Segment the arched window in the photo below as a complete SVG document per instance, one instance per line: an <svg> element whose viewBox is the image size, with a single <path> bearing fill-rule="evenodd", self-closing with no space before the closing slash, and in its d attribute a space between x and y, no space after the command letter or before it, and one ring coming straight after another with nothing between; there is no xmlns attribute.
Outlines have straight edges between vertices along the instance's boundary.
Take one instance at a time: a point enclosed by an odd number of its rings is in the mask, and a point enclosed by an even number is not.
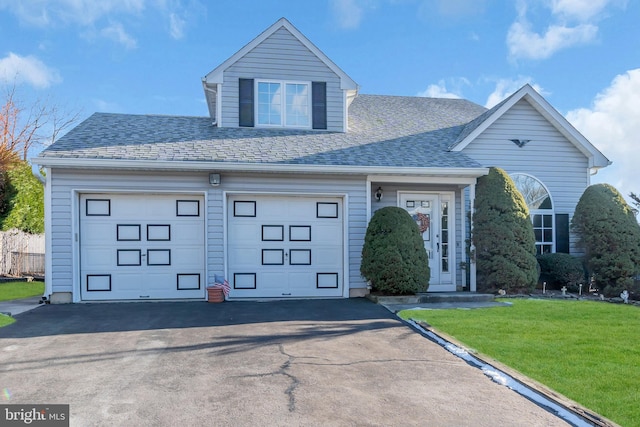
<svg viewBox="0 0 640 427"><path fill-rule="evenodd" d="M537 254L554 252L554 240L555 232L554 215L552 199L547 189L539 180L532 176L526 174L516 173L511 175L516 187L523 196L530 212L536 241L536 250Z"/></svg>

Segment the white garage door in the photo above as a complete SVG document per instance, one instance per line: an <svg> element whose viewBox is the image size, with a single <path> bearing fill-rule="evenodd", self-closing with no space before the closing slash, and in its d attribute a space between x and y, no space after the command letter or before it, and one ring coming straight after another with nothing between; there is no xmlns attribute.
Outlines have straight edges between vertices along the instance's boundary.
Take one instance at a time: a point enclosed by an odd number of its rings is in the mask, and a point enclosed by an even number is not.
<svg viewBox="0 0 640 427"><path fill-rule="evenodd" d="M80 240L81 300L127 300L204 298L205 293L204 206L202 197L190 195L93 194L83 194L80 199Z"/></svg>
<svg viewBox="0 0 640 427"><path fill-rule="evenodd" d="M343 296L343 215L341 198L243 195L234 195L228 199L228 272L231 288L230 297L330 297Z"/></svg>

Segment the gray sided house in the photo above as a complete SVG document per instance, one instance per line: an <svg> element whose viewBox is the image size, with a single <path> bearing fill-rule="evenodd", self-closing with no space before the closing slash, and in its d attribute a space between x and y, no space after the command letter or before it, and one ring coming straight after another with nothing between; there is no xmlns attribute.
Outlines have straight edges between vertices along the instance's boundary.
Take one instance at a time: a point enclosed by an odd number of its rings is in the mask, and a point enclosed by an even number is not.
<svg viewBox="0 0 640 427"><path fill-rule="evenodd" d="M43 152L35 162L46 169L46 293L54 303L111 300L205 299L205 289L217 276L227 278L231 287L229 298L346 298L366 295L367 284L358 271L367 223L375 210L390 205L405 208L418 222L430 260L430 292L475 290L475 264L467 259L465 244L471 228L467 213L473 204L476 180L495 165L511 174L530 206L539 252L574 252L574 239L568 229L570 217L592 174L610 162L532 88L525 86L490 110L465 100L359 94L359 86L289 22L282 18L202 79L209 117L192 117L95 113Z"/></svg>

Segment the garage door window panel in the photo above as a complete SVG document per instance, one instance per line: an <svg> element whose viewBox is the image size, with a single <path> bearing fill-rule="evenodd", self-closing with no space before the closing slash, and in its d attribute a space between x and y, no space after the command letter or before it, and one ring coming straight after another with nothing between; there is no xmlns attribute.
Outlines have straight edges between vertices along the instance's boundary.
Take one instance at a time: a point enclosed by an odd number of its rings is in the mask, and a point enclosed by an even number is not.
<svg viewBox="0 0 640 427"><path fill-rule="evenodd" d="M306 242L311 241L311 226L304 225L298 226L300 225L291 225L289 228L289 240L293 242L300 242L304 241Z"/></svg>
<svg viewBox="0 0 640 427"><path fill-rule="evenodd" d="M176 216L181 217L199 217L199 200L176 200Z"/></svg>
<svg viewBox="0 0 640 427"><path fill-rule="evenodd" d="M256 201L234 201L234 217L256 217Z"/></svg>
<svg viewBox="0 0 640 427"><path fill-rule="evenodd" d="M262 249L262 265L284 265L284 250L280 249Z"/></svg>
<svg viewBox="0 0 640 427"><path fill-rule="evenodd" d="M200 274L177 274L177 290L196 290L200 289Z"/></svg>
<svg viewBox="0 0 640 427"><path fill-rule="evenodd" d="M118 249L117 252L117 266L141 266L141 250L137 249Z"/></svg>
<svg viewBox="0 0 640 427"><path fill-rule="evenodd" d="M311 265L311 249L291 249L289 252L289 259L290 265Z"/></svg>
<svg viewBox="0 0 640 427"><path fill-rule="evenodd" d="M316 218L331 218L333 219L338 218L338 203L316 202Z"/></svg>
<svg viewBox="0 0 640 427"><path fill-rule="evenodd" d="M134 224L117 224L117 241L141 241L141 229L140 225Z"/></svg>
<svg viewBox="0 0 640 427"><path fill-rule="evenodd" d="M109 199L86 199L86 205L85 210L86 216L111 216L111 205Z"/></svg>
<svg viewBox="0 0 640 427"><path fill-rule="evenodd" d="M338 273L317 273L316 287L320 289L327 288L338 288Z"/></svg>
<svg viewBox="0 0 640 427"><path fill-rule="evenodd" d="M147 266L171 266L171 249L147 249Z"/></svg>
<svg viewBox="0 0 640 427"><path fill-rule="evenodd" d="M262 225L262 241L284 241L284 225Z"/></svg>
<svg viewBox="0 0 640 427"><path fill-rule="evenodd" d="M256 273L234 273L234 289L256 289Z"/></svg>
<svg viewBox="0 0 640 427"><path fill-rule="evenodd" d="M94 275L87 275L86 277L87 291L92 292L98 292L111 291L111 274L96 274Z"/></svg>
<svg viewBox="0 0 640 427"><path fill-rule="evenodd" d="M171 241L171 226L167 224L148 224L147 227L147 241Z"/></svg>

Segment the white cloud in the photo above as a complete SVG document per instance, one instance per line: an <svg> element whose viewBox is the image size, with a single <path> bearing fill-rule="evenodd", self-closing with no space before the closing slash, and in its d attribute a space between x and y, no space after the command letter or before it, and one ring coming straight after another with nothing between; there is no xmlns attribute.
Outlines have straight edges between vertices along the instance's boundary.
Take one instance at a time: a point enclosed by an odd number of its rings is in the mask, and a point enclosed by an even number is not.
<svg viewBox="0 0 640 427"><path fill-rule="evenodd" d="M22 23L38 26L51 26L71 24L78 24L82 26L90 25L104 17L115 13L138 14L144 10L145 0L38 0L21 1L9 0L0 0L0 8L7 9L14 13Z"/></svg>
<svg viewBox="0 0 640 427"><path fill-rule="evenodd" d="M509 28L506 40L510 58L515 60L520 59L545 59L564 49L593 42L597 37L599 29L597 23L602 17L603 13L608 6L614 4L625 5L625 0L553 0L544 3L550 15L536 21L543 22L547 25L542 31L535 31L532 19L533 14L529 12L527 2L520 0L517 4L518 16L515 22Z"/></svg>
<svg viewBox="0 0 640 427"><path fill-rule="evenodd" d="M100 31L100 35L105 38L109 39L123 45L126 49L133 49L137 47L137 41L131 36L127 33L122 24L117 22L111 24Z"/></svg>
<svg viewBox="0 0 640 427"><path fill-rule="evenodd" d="M187 22L175 13L170 13L169 17L170 23L170 34L172 38L176 39L180 39L184 37L184 29Z"/></svg>
<svg viewBox="0 0 640 427"><path fill-rule="evenodd" d="M461 93L461 86L464 84L470 84L464 77L459 79L452 79L454 87L453 91L449 91L446 86L446 82L444 80L440 80L437 84L432 84L427 87L427 89L418 93L417 96L423 97L438 98L442 98L457 99L462 98Z"/></svg>
<svg viewBox="0 0 640 427"><path fill-rule="evenodd" d="M57 70L49 67L40 60L34 56L21 56L11 52L5 57L0 59L0 82L12 84L13 83L18 85L24 83L29 84L37 88L46 88L54 84L59 83L63 80Z"/></svg>
<svg viewBox="0 0 640 427"><path fill-rule="evenodd" d="M370 0L330 0L330 7L335 20L340 28L345 29L353 29L358 28L362 20L365 9L373 6L372 1Z"/></svg>
<svg viewBox="0 0 640 427"><path fill-rule="evenodd" d="M584 22L598 15L610 4L615 2L609 0L553 0L551 6L553 14L563 16L563 17L577 19Z"/></svg>
<svg viewBox="0 0 640 427"><path fill-rule="evenodd" d="M595 39L598 30L597 26L589 24L583 24L573 27L558 25L549 26L543 35L533 32L529 23L525 21L513 23L508 32L507 37L507 42L510 57L515 58L540 59L546 59L550 57L559 50L573 46L588 43Z"/></svg>
<svg viewBox="0 0 640 427"><path fill-rule="evenodd" d="M515 79L500 79L496 81L495 89L489 96L485 104L485 108L491 108L499 103L506 98L514 93L526 84L530 85L538 92L543 95L548 94L537 84L533 83L533 78L526 76L520 76Z"/></svg>
<svg viewBox="0 0 640 427"><path fill-rule="evenodd" d="M107 101L101 99L96 99L92 99L96 111L101 112L118 112L123 111L121 107L116 103Z"/></svg>
<svg viewBox="0 0 640 427"><path fill-rule="evenodd" d="M137 19L143 19L149 16L149 12L159 12L168 22L168 35L175 39L183 38L187 24L187 20L196 19L206 13L206 8L197 0L189 0L187 7L182 6L182 0L30 0L26 1L6 0L0 0L0 10L7 10L17 17L21 24L46 28L57 28L69 26L79 27L81 35L99 35L123 45L128 49L135 47L136 43L134 37L130 35L130 29L125 28L122 22L131 22ZM120 24L108 24L113 21Z"/></svg>
<svg viewBox="0 0 640 427"><path fill-rule="evenodd" d="M640 101L640 67L617 76L613 80L610 86L597 95L590 108L581 108L568 112L566 117L575 127L614 163L610 166L605 168L592 178L593 183L608 183L614 186L626 197L631 192L640 193L640 182L637 178L638 165L640 165Z"/></svg>

